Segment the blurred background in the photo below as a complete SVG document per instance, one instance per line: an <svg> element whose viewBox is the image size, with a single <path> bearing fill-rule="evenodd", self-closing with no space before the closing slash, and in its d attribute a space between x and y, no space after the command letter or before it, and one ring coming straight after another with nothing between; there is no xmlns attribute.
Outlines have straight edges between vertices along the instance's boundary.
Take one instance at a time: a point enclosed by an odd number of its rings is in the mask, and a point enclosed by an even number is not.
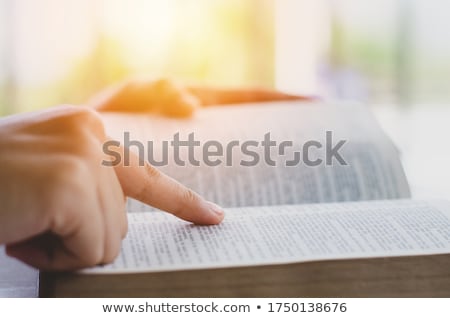
<svg viewBox="0 0 450 318"><path fill-rule="evenodd" d="M101 88L131 76L172 77L201 84L233 86L262 86L302 94L319 96L327 100L339 99L360 101L370 106L385 130L399 147L415 197L450 197L447 181L450 177L450 150L446 136L450 135L450 17L450 2L443 0L380 0L371 2L351 0L126 0L0 0L0 116L65 103L82 103Z"/></svg>
<svg viewBox="0 0 450 318"><path fill-rule="evenodd" d="M0 114L8 114L63 103L81 103L100 88L133 75L167 76L179 78L189 82L233 86L245 85L275 87L293 92L320 96L328 98L353 99L395 107L408 107L432 105L447 105L450 100L450 21L450 2L442 0L381 0L374 2L351 0L200 0L193 1L172 0L0 0Z"/></svg>

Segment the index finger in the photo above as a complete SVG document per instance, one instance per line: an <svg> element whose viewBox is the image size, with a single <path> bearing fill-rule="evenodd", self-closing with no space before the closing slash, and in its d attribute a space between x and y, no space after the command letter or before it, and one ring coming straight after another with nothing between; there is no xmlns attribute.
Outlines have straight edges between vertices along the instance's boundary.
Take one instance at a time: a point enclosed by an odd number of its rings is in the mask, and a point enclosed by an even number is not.
<svg viewBox="0 0 450 318"><path fill-rule="evenodd" d="M168 212L184 220L203 225L220 223L224 217L224 212L220 207L213 203L205 200L199 195L170 177L164 174L148 163L140 164L138 156L131 152L127 152L129 155L129 164L125 166L122 162L114 167L119 180L125 195L157 208ZM115 150L124 158L124 150L122 146L118 146Z"/></svg>

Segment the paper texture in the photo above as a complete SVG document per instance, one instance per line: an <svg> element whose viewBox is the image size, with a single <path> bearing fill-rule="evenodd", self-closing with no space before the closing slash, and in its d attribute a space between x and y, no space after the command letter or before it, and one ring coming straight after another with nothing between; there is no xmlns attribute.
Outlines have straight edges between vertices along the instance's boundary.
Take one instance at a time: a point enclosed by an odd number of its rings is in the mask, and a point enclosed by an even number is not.
<svg viewBox="0 0 450 318"><path fill-rule="evenodd" d="M437 254L450 253L450 203L442 202L427 202L407 200L392 200L366 202L238 208L227 210L226 218L222 224L215 226L195 226L162 212L129 214L129 233L123 244L121 254L113 264L84 271L86 273L103 273L144 272L277 264L320 260L390 256Z"/></svg>
<svg viewBox="0 0 450 318"><path fill-rule="evenodd" d="M281 155L274 148L270 156L276 160L276 166L269 166L262 160L256 165L251 167L239 165L239 161L249 159L235 149L231 155L232 166L228 167L224 164L213 167L202 164L198 166L189 165L187 152L183 152L179 155L187 162L185 166L176 165L173 160L173 154L169 154L169 164L158 168L197 192L207 199L225 207L273 205L349 201L395 199L410 197L409 188L396 149L382 131L367 109L358 105L330 105L290 102L238 106L213 107L197 111L195 117L189 120L171 119L146 116L106 116L107 131L116 139L123 140L123 131L128 131L132 140L139 140L146 144L151 140L156 156L161 153L162 142L171 140L177 132L184 141L192 131L196 139L203 143L209 140L219 141L224 147L232 141L243 142L249 140L261 141L267 132L279 143L283 141L292 141L294 146ZM294 158L293 151L300 151L305 142L312 140L325 144L326 131L332 131L334 141L347 140L346 144L342 147L342 156L349 165L343 166L336 162L328 166L324 164L314 167L301 163L290 168L285 165L286 160ZM133 212L153 210L152 208L129 199L128 211ZM315 151L315 158L324 157L325 146ZM196 158L202 158L200 146L195 153ZM258 147L259 156L263 157L263 150Z"/></svg>

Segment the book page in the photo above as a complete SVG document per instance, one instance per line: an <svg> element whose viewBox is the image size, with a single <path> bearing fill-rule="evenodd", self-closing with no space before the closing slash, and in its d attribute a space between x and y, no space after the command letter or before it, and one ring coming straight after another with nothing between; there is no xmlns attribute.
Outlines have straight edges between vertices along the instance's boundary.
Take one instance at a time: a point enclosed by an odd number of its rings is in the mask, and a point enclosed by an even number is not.
<svg viewBox="0 0 450 318"><path fill-rule="evenodd" d="M323 260L450 253L450 202L426 202L407 200L389 200L368 202L278 206L268 207L255 207L228 209L223 223L216 226L195 226L162 212L129 214L129 233L124 241L120 255L113 264L86 270L85 273L145 272L277 264Z"/></svg>
<svg viewBox="0 0 450 318"><path fill-rule="evenodd" d="M107 131L117 140L124 141L124 131L129 132L129 139L143 142L145 149L140 155L148 156L149 147L156 163L162 160L165 141L168 145L167 163L157 168L199 193L207 199L225 207L292 204L406 198L411 194L395 147L385 135L367 109L359 105L327 105L311 103L285 102L216 107L199 110L192 119L171 119L152 116L106 116ZM190 133L198 144L190 155L187 148L181 149L178 154L185 164L176 163L174 149L169 145L177 133L181 141L187 141ZM221 161L219 165L213 166L205 162L204 144L220 142L224 154L213 159ZM343 140L343 145L339 150L345 166L334 158L327 164L327 151ZM253 158L242 151L241 146L248 141L259 144L249 148L260 157L254 164L247 165ZM147 211L152 209L131 199L127 211ZM275 144L268 154L262 144L268 133ZM305 144L311 141L322 148L311 147L305 156ZM189 162L189 155L199 161L198 166ZM292 147L277 147L284 142L292 143ZM313 165L308 163L322 159L322 164ZM141 151L135 146L131 146L131 151Z"/></svg>

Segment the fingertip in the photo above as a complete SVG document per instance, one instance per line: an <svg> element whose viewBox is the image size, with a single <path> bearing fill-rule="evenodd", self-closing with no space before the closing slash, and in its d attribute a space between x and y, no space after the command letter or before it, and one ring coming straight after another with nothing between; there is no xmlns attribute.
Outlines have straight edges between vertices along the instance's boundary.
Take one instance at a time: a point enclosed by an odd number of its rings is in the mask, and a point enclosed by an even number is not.
<svg viewBox="0 0 450 318"><path fill-rule="evenodd" d="M210 201L206 201L210 208L213 213L218 216L222 218L222 220L224 216L224 212L223 208L218 205L217 204Z"/></svg>
<svg viewBox="0 0 450 318"><path fill-rule="evenodd" d="M204 207L205 206L204 218L201 219L200 222L193 222L197 224L210 225L214 225L218 224L222 222L225 216L225 212L224 211L221 207L214 203L209 201L205 201Z"/></svg>

